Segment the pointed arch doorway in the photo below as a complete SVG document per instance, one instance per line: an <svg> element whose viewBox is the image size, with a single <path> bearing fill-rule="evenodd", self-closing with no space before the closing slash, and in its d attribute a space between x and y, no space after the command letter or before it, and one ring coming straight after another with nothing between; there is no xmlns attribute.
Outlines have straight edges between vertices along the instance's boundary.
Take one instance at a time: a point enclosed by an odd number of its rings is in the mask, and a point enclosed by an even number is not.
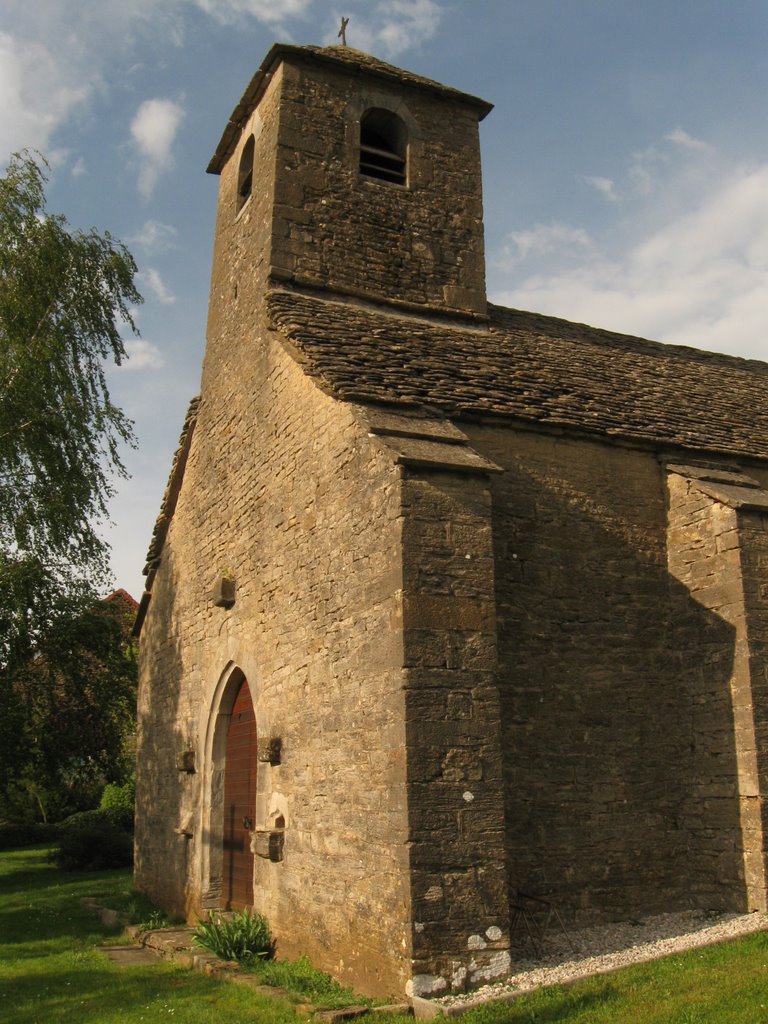
<svg viewBox="0 0 768 1024"><path fill-rule="evenodd" d="M236 694L227 731L224 782L223 861L223 882L222 903L225 910L239 910L253 905L253 882L254 856L250 849L251 833L254 827L257 773L257 731L253 703L247 680L243 677Z"/></svg>

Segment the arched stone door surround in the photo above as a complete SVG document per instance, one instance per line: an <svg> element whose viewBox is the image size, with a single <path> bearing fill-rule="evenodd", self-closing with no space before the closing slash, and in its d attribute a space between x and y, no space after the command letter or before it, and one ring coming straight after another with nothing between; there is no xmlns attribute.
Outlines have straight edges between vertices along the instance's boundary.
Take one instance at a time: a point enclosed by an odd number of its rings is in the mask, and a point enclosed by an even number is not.
<svg viewBox="0 0 768 1024"><path fill-rule="evenodd" d="M227 785L227 761L228 739L233 722L233 711L239 715L243 709L243 687L250 694L246 703L253 709L254 701L244 673L238 666L230 663L220 677L212 701L207 728L203 812L202 909L219 909L230 903L239 908L245 901L239 898L232 899L232 861L230 856L232 839L232 815L227 812L226 797L231 795L231 782ZM256 775L254 769L253 790L249 797L250 807L237 815L240 835L237 839L245 842L244 854L249 857L251 865L253 861L246 835L254 826L256 811ZM251 754L255 769L256 749L255 708L254 710L254 740ZM242 817L248 819L247 824L241 822Z"/></svg>

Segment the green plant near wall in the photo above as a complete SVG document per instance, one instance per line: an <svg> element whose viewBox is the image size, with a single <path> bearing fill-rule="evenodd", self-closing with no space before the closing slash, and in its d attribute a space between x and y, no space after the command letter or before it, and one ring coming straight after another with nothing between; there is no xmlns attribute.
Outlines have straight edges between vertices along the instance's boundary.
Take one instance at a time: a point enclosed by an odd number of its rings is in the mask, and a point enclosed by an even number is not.
<svg viewBox="0 0 768 1024"><path fill-rule="evenodd" d="M307 956L303 955L292 961L260 961L254 965L254 969L261 983L283 989L306 999L310 999L319 1009L341 1008L352 1005L374 1005L374 1000L355 993L351 988L342 986L328 974L314 967Z"/></svg>
<svg viewBox="0 0 768 1024"><path fill-rule="evenodd" d="M266 918L246 908L240 912L215 915L209 912L207 919L199 923L192 936L196 944L207 949L222 959L246 963L261 959L270 959L274 954L274 944Z"/></svg>
<svg viewBox="0 0 768 1024"><path fill-rule="evenodd" d="M99 810L109 810L116 809L133 814L135 802L135 780L132 778L123 784L109 783L104 787L99 806Z"/></svg>

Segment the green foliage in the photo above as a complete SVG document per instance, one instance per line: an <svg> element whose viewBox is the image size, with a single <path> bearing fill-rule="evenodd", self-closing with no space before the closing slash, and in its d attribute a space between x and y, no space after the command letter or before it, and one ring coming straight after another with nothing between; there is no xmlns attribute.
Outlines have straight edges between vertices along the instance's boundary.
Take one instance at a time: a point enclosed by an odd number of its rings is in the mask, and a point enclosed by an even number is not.
<svg viewBox="0 0 768 1024"><path fill-rule="evenodd" d="M54 861L61 868L68 870L96 871L129 866L133 863L133 842L131 836L123 830L109 826L103 829L83 829L62 834L54 854Z"/></svg>
<svg viewBox="0 0 768 1024"><path fill-rule="evenodd" d="M115 828L123 831L132 836L133 831L133 808L124 808L117 807L105 809L99 808L78 812L61 821L57 826L60 833L79 831L86 829Z"/></svg>
<svg viewBox="0 0 768 1024"><path fill-rule="evenodd" d="M139 922L139 930L141 933L153 931L164 928L169 926L171 922L167 916L160 910L154 909Z"/></svg>
<svg viewBox="0 0 768 1024"><path fill-rule="evenodd" d="M75 814L61 823L58 845L52 853L52 858L58 866L67 870L78 870L95 871L129 866L133 863L132 810L128 813L123 809L93 810Z"/></svg>
<svg viewBox="0 0 768 1024"><path fill-rule="evenodd" d="M335 1008L356 1004L365 1004L372 1001L356 995L351 988L342 986L329 975L314 967L308 957L303 955L293 961L266 960L254 966L262 983L278 987L308 998L318 1007Z"/></svg>
<svg viewBox="0 0 768 1024"><path fill-rule="evenodd" d="M298 1024L288 1001L274 999L245 986L183 968L164 959L127 969L112 963L95 947L116 933L80 905L80 898L93 897L101 904L122 912L135 903L129 870L94 873L66 873L47 861L43 850L26 850L0 854L0 996L2 1021L15 1024L149 1024L160 1020L181 1024ZM143 904L139 908L142 914L149 912Z"/></svg>
<svg viewBox="0 0 768 1024"><path fill-rule="evenodd" d="M133 283L137 267L127 249L107 232L70 230L65 217L45 212L45 173L27 152L13 156L0 183L0 543L4 549L34 554L48 565L52 559L91 570L102 566L105 547L94 530L94 521L105 514L112 472L124 472L119 457L119 445L133 442L132 425L111 401L106 380L106 361L120 364L126 356L120 326L134 329L131 308L142 300Z"/></svg>
<svg viewBox="0 0 768 1024"><path fill-rule="evenodd" d="M207 949L222 959L248 963L258 959L273 957L274 947L268 924L265 917L246 908L242 911L230 914L209 914L207 920L199 923L192 937L197 945Z"/></svg>
<svg viewBox="0 0 768 1024"><path fill-rule="evenodd" d="M134 285L135 263L125 247L106 232L71 230L64 217L46 212L44 169L28 153L13 156L0 180L0 814L21 821L54 819L97 802L105 782L122 782L129 772L125 737L132 730L136 661L119 616L98 605L97 592L106 582L106 546L97 533L98 520L105 514L114 474L123 474L119 446L133 443L132 425L111 401L105 375L109 362L120 364L126 355L121 330L134 330L131 310L142 300Z"/></svg>
<svg viewBox="0 0 768 1024"><path fill-rule="evenodd" d="M2 823L0 827L0 851L17 849L37 844L55 842L59 835L58 825L39 823Z"/></svg>
<svg viewBox="0 0 768 1024"><path fill-rule="evenodd" d="M99 806L100 810L118 809L129 813L133 817L135 802L135 779L133 778L122 784L108 783L104 789Z"/></svg>
<svg viewBox="0 0 768 1024"><path fill-rule="evenodd" d="M0 814L15 820L58 820L76 810L97 805L106 782L122 783L133 771L131 739L135 727L136 659L125 611L119 601L97 602L92 598L73 599L73 609L66 608L66 596L61 594L61 603L49 610L48 620L37 634L35 653L0 676ZM2 572L3 558L0 553L0 619L3 611Z"/></svg>

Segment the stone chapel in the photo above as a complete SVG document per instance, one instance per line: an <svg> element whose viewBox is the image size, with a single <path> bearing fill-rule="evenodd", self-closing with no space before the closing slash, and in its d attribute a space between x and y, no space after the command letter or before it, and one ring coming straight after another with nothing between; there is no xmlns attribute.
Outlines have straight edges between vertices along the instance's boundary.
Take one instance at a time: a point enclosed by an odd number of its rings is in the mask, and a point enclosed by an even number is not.
<svg viewBox="0 0 768 1024"><path fill-rule="evenodd" d="M551 901L567 923L586 923L689 908L766 909L765 793L768 782L768 364L630 337L486 302L478 126L491 104L344 47L274 45L235 109L207 170L221 177L201 396L191 403L150 550L138 620L141 656L137 787L136 884L167 910L192 919L210 909L252 907L268 916L281 957L307 953L315 964L370 994L437 995L502 976L517 953L511 925L521 890Z"/></svg>

